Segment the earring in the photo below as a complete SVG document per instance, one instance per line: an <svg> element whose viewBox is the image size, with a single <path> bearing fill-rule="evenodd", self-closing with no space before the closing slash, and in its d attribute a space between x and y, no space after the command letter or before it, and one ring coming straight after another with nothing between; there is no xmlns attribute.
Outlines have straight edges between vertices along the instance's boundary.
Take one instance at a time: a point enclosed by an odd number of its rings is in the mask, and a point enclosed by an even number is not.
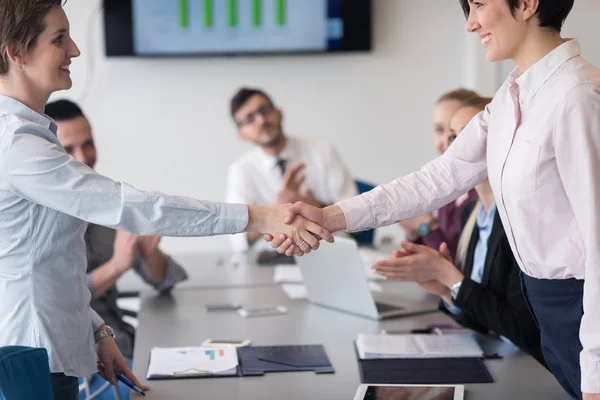
<svg viewBox="0 0 600 400"><path fill-rule="evenodd" d="M24 65L20 66L18 66L18 70L19 72L23 72L24 70Z"/></svg>

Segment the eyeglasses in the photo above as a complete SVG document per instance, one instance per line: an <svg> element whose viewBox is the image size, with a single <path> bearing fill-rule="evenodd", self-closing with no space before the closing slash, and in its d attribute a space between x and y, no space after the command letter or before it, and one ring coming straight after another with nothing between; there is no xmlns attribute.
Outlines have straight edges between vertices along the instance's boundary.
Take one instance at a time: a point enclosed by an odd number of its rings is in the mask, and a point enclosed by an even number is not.
<svg viewBox="0 0 600 400"><path fill-rule="evenodd" d="M252 124L256 121L256 117L259 115L263 117L267 116L274 111L274 107L270 105L266 105L259 108L255 111L250 113L246 116L237 121L236 122L239 127L246 125Z"/></svg>
<svg viewBox="0 0 600 400"><path fill-rule="evenodd" d="M456 135L452 135L450 136L449 136L447 140L448 140L448 144L454 143L453 142L457 137Z"/></svg>

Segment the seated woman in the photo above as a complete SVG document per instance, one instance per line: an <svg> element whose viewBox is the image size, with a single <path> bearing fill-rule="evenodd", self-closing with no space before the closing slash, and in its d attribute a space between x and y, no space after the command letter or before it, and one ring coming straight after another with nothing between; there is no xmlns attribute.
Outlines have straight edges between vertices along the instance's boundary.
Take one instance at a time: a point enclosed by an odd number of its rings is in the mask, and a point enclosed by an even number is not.
<svg viewBox="0 0 600 400"><path fill-rule="evenodd" d="M494 197L488 179L475 187L480 200L464 209L463 215L463 230L459 240L456 257L456 267L450 260L447 244L442 244L439 252L427 247L408 242L402 244L403 249L395 253L395 259L380 261L374 267L378 273L391 280L414 281L429 292L441 297L440 309L445 312L461 325L483 333L492 331L506 338L535 357L540 362L545 365L541 350L539 330L523 296L520 285L520 270L514 257L497 211ZM484 98L473 98L465 102L452 118L449 142L492 100Z"/></svg>
<svg viewBox="0 0 600 400"><path fill-rule="evenodd" d="M465 207L477 199L477 193L472 189L456 200L440 208L436 213L432 213L400 222L399 224L405 232L407 240L417 244L423 244L435 249L445 242L448 246L451 257L454 261L461 228L460 218ZM438 155L443 154L449 146L448 140L451 120L464 101L478 97L477 93L466 89L455 89L444 94L437 100L433 111L434 145Z"/></svg>

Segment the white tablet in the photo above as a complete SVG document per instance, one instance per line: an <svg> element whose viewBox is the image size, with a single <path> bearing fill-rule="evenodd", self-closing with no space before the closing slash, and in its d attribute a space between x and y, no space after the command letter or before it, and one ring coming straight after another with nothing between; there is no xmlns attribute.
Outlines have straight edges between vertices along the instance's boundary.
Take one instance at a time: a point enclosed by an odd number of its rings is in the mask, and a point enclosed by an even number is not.
<svg viewBox="0 0 600 400"><path fill-rule="evenodd" d="M376 400L399 399L422 400L464 400L464 385L390 385L368 384L361 384L358 388L354 400Z"/></svg>

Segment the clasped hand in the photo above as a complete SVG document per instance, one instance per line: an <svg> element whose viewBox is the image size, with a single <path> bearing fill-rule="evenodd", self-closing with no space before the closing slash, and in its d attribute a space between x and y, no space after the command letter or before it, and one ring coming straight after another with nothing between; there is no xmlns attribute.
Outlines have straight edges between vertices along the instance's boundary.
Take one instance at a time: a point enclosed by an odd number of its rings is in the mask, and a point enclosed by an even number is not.
<svg viewBox="0 0 600 400"><path fill-rule="evenodd" d="M282 213L283 228L272 231L266 231L265 239L281 254L300 256L318 248L318 240L323 239L333 243L333 237L331 233L341 230L346 229L346 222L345 217L341 209L336 205L320 208L302 202L298 202L293 205L289 204L282 208L283 214ZM309 229L314 239L316 239L316 246L307 246L303 243L298 241L295 237L288 232L290 228L299 223L306 224L312 228L318 226L327 236Z"/></svg>

